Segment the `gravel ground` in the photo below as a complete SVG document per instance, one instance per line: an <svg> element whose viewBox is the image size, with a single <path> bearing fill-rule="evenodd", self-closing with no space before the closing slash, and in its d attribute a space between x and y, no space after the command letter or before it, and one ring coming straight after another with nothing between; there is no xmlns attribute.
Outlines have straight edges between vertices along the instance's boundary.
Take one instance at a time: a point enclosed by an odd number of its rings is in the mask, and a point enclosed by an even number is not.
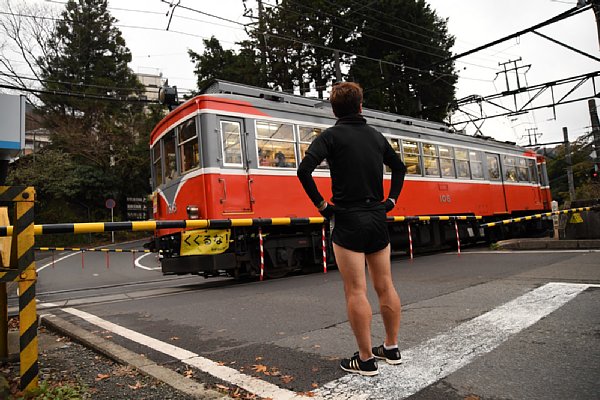
<svg viewBox="0 0 600 400"><path fill-rule="evenodd" d="M62 385L81 386L85 392L82 396L75 398L104 400L111 399L143 399L147 400L156 399L173 399L182 400L193 399L168 385L155 379L142 374L131 367L121 365L63 336L58 335L42 327L39 331L38 337L39 343L39 379L40 385L45 381L51 387ZM0 398L19 399L18 387L19 377L19 362L0 364Z"/></svg>

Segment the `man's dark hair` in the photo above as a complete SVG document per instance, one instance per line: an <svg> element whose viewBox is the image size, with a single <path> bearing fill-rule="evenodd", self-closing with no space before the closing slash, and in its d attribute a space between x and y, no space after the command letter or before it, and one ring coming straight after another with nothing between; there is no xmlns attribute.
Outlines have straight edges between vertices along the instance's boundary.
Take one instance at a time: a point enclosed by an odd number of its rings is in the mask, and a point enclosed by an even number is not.
<svg viewBox="0 0 600 400"><path fill-rule="evenodd" d="M354 114L359 114L361 105L363 98L363 91L359 84L352 82L344 82L333 85L330 96L330 101L334 115L338 118Z"/></svg>

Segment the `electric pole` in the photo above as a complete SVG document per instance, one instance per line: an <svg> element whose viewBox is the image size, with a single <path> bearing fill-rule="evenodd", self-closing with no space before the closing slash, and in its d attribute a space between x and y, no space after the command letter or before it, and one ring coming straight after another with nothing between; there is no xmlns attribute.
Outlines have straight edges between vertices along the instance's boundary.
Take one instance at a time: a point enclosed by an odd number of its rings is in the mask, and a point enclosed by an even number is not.
<svg viewBox="0 0 600 400"><path fill-rule="evenodd" d="M594 99L589 99L588 104L591 120L592 128L592 132L594 140L593 143L595 152L594 163L594 167L597 172L600 168L600 124L597 111L596 104Z"/></svg>
<svg viewBox="0 0 600 400"><path fill-rule="evenodd" d="M538 144L537 139L539 136L540 138L542 134L536 132L538 128L536 127L532 128L526 128L527 134L521 137L523 138L528 137L529 142L529 146L533 145L532 144L532 136L534 139L534 144L536 145ZM535 133L530 133L530 132L534 132Z"/></svg>
<svg viewBox="0 0 600 400"><path fill-rule="evenodd" d="M570 201L572 202L576 199L575 196L574 179L573 174L571 154L570 144L568 136L568 131L567 127L562 127L563 131L565 151L565 156L567 167L567 172Z"/></svg>
<svg viewBox="0 0 600 400"><path fill-rule="evenodd" d="M516 90L521 89L518 70L520 69L527 68L528 71L531 67L531 64L519 66L517 66L517 62L523 60L520 56L518 59L508 61L503 63L499 63L498 65L503 67L503 71L496 73L496 76L503 73L505 76L505 80L507 89L506 90L507 92L511 91L508 76L508 72L515 71L517 87ZM515 110L518 109L517 104L517 99L516 94L513 94L514 101L515 105ZM515 66L507 69L507 65L511 63Z"/></svg>

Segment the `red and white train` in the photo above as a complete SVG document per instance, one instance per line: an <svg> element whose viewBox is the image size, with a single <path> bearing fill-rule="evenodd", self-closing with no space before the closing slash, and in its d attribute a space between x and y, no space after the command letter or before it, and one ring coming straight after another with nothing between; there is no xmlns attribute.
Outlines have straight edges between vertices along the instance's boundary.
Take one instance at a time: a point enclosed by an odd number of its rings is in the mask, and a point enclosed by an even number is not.
<svg viewBox="0 0 600 400"><path fill-rule="evenodd" d="M152 130L150 143L153 190L153 216L155 220L266 218L319 216L296 178L297 167L310 143L321 131L334 124L335 120L328 102L222 81L215 81L199 94L172 111ZM443 124L372 110L363 110L368 122L386 136L407 166L406 181L397 205L390 216L480 215L487 222L549 210L551 200L544 158L529 150L489 138L468 136ZM225 273L236 276L257 273L259 266L257 227L233 227L229 229L203 231L199 230L165 229L158 231L151 246L162 253L161 265L164 274L197 274L212 276ZM265 272L270 276L281 276L295 269L309 269L322 264L321 225L263 227L265 242ZM453 222L431 221L412 226L413 245L416 249L441 247L456 240ZM482 240L484 233L476 221L460 221L461 242ZM405 250L407 241L406 223L390 223L392 248ZM331 196L328 167L324 163L313 174L320 190L327 199ZM390 175L386 172L384 185L387 194ZM486 235L499 233L490 230Z"/></svg>

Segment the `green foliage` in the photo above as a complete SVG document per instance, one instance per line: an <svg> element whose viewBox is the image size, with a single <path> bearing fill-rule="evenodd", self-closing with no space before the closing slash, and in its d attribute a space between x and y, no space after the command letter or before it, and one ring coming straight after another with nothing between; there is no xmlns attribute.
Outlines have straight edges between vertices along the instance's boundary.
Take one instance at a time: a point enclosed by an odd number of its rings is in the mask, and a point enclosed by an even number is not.
<svg viewBox="0 0 600 400"><path fill-rule="evenodd" d="M19 393L13 396L9 396L9 400L69 400L69 399L73 400L88 399L92 397L85 385L74 384L68 383L51 385L44 381L42 381L38 388L24 393Z"/></svg>

